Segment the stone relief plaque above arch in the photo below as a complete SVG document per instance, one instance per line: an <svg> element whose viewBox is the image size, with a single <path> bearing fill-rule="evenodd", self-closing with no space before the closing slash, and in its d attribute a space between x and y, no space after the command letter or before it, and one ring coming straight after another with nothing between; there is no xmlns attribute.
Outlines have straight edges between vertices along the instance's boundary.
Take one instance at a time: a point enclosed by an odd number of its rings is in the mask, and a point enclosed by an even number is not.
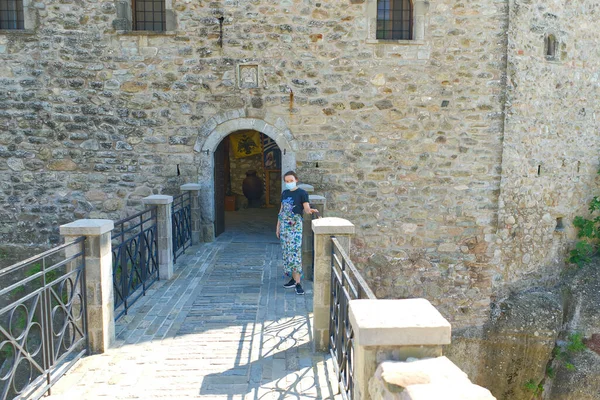
<svg viewBox="0 0 600 400"><path fill-rule="evenodd" d="M260 84L260 75L259 66L255 64L238 64L237 68L238 88L243 89L258 88Z"/></svg>

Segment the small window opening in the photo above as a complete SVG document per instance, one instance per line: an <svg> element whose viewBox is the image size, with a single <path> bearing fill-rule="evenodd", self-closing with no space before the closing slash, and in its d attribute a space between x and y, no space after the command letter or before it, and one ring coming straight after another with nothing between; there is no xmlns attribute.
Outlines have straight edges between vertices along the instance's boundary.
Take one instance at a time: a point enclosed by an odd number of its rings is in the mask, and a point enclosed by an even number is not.
<svg viewBox="0 0 600 400"><path fill-rule="evenodd" d="M20 30L24 29L24 9L22 0L0 0L0 29L13 30Z"/></svg>
<svg viewBox="0 0 600 400"><path fill-rule="evenodd" d="M541 174L541 165L538 165L537 174L539 177Z"/></svg>
<svg viewBox="0 0 600 400"><path fill-rule="evenodd" d="M447 100L443 100L441 106L442 107L448 107L449 103L449 101Z"/></svg>
<svg viewBox="0 0 600 400"><path fill-rule="evenodd" d="M552 59L556 57L556 53L557 43L556 39L554 35L551 34L545 37L545 54L547 58L552 58Z"/></svg>
<svg viewBox="0 0 600 400"><path fill-rule="evenodd" d="M559 232L564 231L563 217L559 217L557 218L556 219L556 224L555 231Z"/></svg>
<svg viewBox="0 0 600 400"><path fill-rule="evenodd" d="M411 40L413 27L413 5L411 0L378 0L377 5L377 26L376 39L399 40Z"/></svg>
<svg viewBox="0 0 600 400"><path fill-rule="evenodd" d="M164 32L166 29L166 13L165 0L133 0L132 4L133 12L133 30L150 31Z"/></svg>
<svg viewBox="0 0 600 400"><path fill-rule="evenodd" d="M578 174L580 171L581 163L579 160L577 163L577 170Z"/></svg>

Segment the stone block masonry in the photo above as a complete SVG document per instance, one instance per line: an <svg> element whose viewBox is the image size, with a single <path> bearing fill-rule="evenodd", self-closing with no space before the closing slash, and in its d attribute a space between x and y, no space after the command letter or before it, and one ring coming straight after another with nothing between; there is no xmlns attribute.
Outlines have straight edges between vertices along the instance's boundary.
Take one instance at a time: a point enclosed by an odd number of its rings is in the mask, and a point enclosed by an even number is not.
<svg viewBox="0 0 600 400"><path fill-rule="evenodd" d="M198 148L217 127L245 116L286 133L299 175L327 199L328 216L344 216L357 225L353 256L379 297L426 297L456 326L478 325L487 318L490 299L520 281L541 279L550 260L555 273L574 234L568 223L591 195L597 160L589 155L597 153L595 105L598 101L597 54L584 50L597 45L598 35L591 27L593 2L585 0L577 8L539 0L529 7L491 0L419 2L419 27L424 33L417 42L372 41L368 12L375 0L334 2L283 2L173 2L174 30L165 33L125 32L113 2L36 2L36 26L27 34L0 31L0 242L23 244L51 244L59 241L58 226L79 218L120 219L129 210L143 207L144 196L177 194L181 184L195 182L212 168ZM542 46L545 32L554 31L560 43L560 58L547 61ZM554 233L553 223L561 216L567 225L564 233ZM203 214L203 231L210 236L212 220ZM218 18L224 16L222 39Z"/></svg>

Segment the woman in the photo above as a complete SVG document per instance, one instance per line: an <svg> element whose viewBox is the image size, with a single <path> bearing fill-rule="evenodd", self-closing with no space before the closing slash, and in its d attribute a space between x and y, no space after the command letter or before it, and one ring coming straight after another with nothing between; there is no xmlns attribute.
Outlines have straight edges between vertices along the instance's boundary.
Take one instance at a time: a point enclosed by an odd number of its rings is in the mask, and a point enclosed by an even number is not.
<svg viewBox="0 0 600 400"><path fill-rule="evenodd" d="M296 294L300 295L304 295L304 291L301 285L301 278L303 274L302 267L301 249L302 241L303 212L310 214L318 212L318 210L310 208L309 201L309 197L307 192L297 187L298 178L295 172L289 171L284 174L285 189L282 193L281 198L281 205L278 218L276 233L281 242L283 254L283 264L285 276L291 276L290 281L283 285L286 288L295 288Z"/></svg>

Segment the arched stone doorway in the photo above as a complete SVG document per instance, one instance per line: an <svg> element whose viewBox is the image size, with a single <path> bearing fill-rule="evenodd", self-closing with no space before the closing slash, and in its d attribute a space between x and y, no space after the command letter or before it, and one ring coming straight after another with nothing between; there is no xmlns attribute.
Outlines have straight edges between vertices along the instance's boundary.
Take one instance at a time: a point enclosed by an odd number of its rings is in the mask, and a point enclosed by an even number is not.
<svg viewBox="0 0 600 400"><path fill-rule="evenodd" d="M193 150L199 153L198 182L201 187L200 192L200 203L202 218L202 233L204 241L213 241L215 237L214 225L215 221L215 171L214 154L221 141L234 132L244 130L254 130L268 136L275 141L281 152L281 168L282 174L289 170L294 170L296 165L296 158L297 144L282 118L278 118L272 123L265 120L246 116L245 110L237 110L218 114L209 119L201 128Z"/></svg>

